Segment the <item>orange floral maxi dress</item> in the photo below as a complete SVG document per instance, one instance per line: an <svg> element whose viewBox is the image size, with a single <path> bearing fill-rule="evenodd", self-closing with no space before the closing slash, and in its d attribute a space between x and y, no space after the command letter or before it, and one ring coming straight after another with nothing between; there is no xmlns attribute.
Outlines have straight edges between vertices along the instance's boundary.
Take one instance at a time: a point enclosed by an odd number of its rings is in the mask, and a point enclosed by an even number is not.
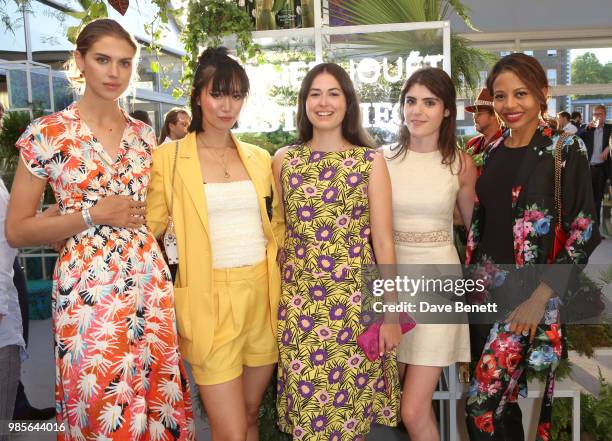
<svg viewBox="0 0 612 441"><path fill-rule="evenodd" d="M58 438L68 440L112 439L117 440L194 440L194 426L187 378L178 349L171 278L155 239L146 226L134 229L97 225L67 239L55 268L52 301L56 365L56 400L57 420L65 428ZM149 126L125 115L127 123L117 157L113 161L80 118L76 105L72 104L63 111L38 119L31 123L17 143L22 159L32 174L48 181L53 189L62 214L78 212L111 195L130 195L136 200L145 201L151 166L151 150L155 145L154 132Z"/></svg>

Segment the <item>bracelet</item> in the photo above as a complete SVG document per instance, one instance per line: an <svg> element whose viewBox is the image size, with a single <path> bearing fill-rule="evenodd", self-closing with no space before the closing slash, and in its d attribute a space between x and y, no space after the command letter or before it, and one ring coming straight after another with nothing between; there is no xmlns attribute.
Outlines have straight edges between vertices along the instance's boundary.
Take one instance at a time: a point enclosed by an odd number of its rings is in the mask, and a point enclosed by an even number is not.
<svg viewBox="0 0 612 441"><path fill-rule="evenodd" d="M87 227L89 228L93 228L95 225L93 221L88 208L83 208L81 212L82 214L83 220L84 220Z"/></svg>

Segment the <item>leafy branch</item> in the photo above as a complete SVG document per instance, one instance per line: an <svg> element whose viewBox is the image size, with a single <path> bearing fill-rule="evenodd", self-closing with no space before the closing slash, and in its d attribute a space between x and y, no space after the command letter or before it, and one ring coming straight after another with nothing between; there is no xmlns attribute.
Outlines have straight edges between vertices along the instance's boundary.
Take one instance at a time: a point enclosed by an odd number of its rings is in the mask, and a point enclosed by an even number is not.
<svg viewBox="0 0 612 441"><path fill-rule="evenodd" d="M181 82L183 86L190 83L196 66L200 48L205 47L212 47L221 45L224 37L235 36L237 53L240 58L244 61L255 56L258 46L252 41L251 20L246 11L242 9L233 1L219 0L202 0L189 2L188 9L187 23L181 37L187 54L184 59L185 69Z"/></svg>
<svg viewBox="0 0 612 441"><path fill-rule="evenodd" d="M7 31L15 35L15 29L20 26L23 19L22 17L25 12L31 12L31 5L30 0L0 0L0 28L3 28ZM7 10L9 3L13 3L17 6L17 11L21 13L19 16L15 18Z"/></svg>

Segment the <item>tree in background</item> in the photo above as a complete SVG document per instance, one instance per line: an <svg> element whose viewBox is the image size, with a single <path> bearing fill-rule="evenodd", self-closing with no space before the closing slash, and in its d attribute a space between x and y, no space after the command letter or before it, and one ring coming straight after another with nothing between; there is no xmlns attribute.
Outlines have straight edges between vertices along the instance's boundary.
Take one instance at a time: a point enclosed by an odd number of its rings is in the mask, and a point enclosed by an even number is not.
<svg viewBox="0 0 612 441"><path fill-rule="evenodd" d="M612 63L602 64L594 53L590 52L587 52L580 56L576 57L572 63L572 84L603 84L612 83ZM585 98L601 98L609 96L607 95L589 95L587 96L576 96L576 99Z"/></svg>

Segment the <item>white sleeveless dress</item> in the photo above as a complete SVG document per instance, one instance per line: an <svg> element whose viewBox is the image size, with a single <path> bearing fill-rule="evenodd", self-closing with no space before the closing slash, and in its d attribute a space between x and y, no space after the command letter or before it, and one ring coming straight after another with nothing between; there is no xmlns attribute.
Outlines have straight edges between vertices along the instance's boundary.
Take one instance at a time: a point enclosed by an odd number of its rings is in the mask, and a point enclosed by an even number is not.
<svg viewBox="0 0 612 441"><path fill-rule="evenodd" d="M439 151L424 153L408 151L406 155L391 160L395 153L387 147L384 151L391 179L392 187L394 237L399 274L405 274L407 270L414 277L433 275L437 270L435 264L447 275L451 271L458 276L461 272L458 254L452 240L453 213L459 188L458 172L459 164L459 156L453 165L454 175L449 166L441 164L442 157ZM410 332L405 334L398 349L398 360L403 363L427 366L447 366L456 362L470 362L470 352L469 329L466 315L462 314L450 324L419 324L419 313L412 314L417 321L417 326Z"/></svg>

